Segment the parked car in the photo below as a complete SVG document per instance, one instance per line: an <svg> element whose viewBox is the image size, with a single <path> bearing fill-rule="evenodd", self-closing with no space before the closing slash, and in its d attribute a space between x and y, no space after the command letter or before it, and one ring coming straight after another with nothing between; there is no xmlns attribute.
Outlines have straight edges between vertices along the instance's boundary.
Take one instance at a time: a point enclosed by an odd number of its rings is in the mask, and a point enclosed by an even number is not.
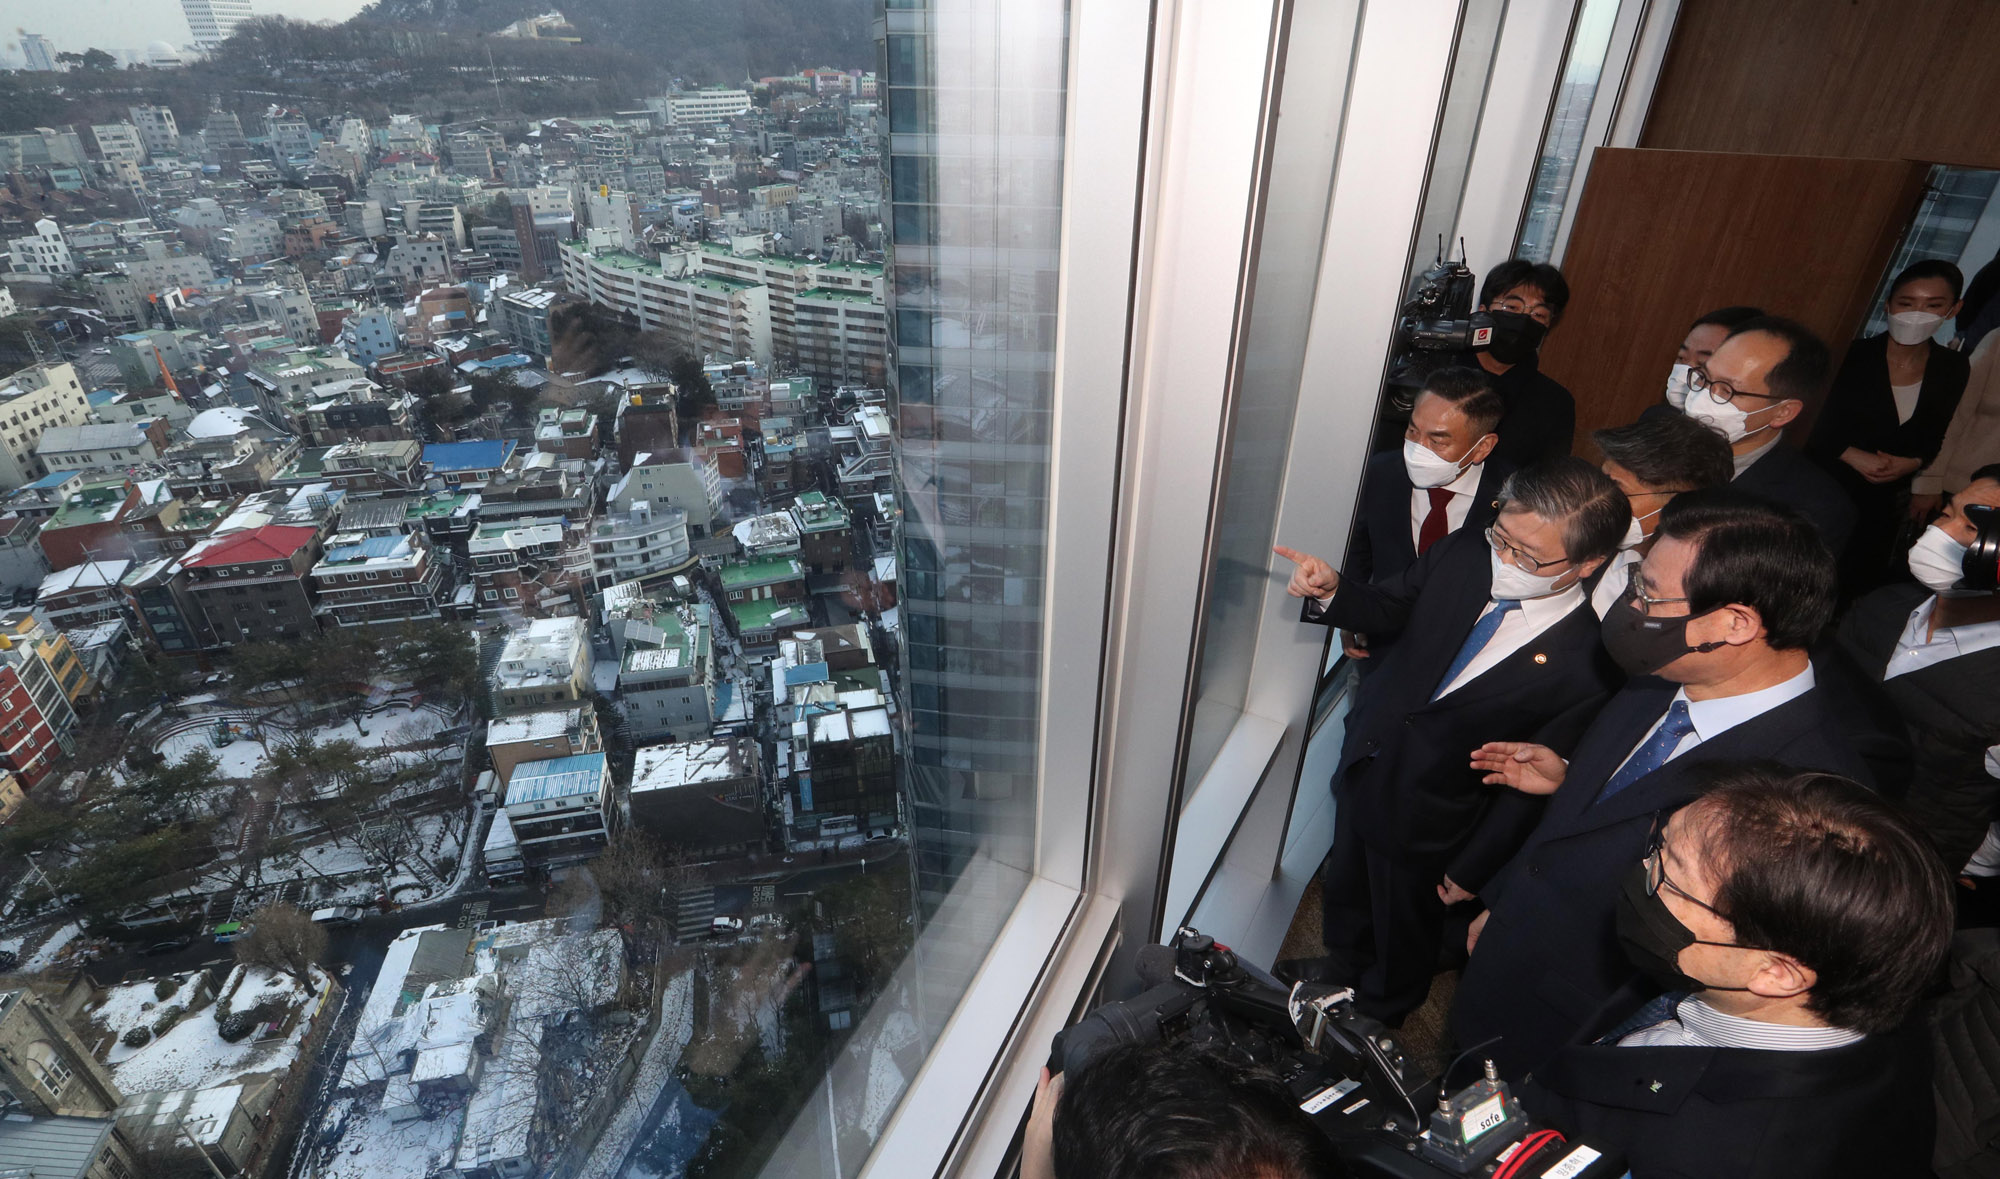
<svg viewBox="0 0 2000 1179"><path fill-rule="evenodd" d="M728 916L715 916L711 922L711 931L715 933L729 933L740 932L745 928L742 919Z"/></svg>
<svg viewBox="0 0 2000 1179"><path fill-rule="evenodd" d="M154 943L146 947L142 952L144 956L156 956L171 953L185 948L193 943L194 939L193 935L182 935Z"/></svg>
<svg viewBox="0 0 2000 1179"><path fill-rule="evenodd" d="M214 938L217 943L228 943L248 936L254 929L254 924L237 921L229 921L216 926L214 930Z"/></svg>
<svg viewBox="0 0 2000 1179"><path fill-rule="evenodd" d="M350 905L341 905L318 909L311 914L311 920L316 923L328 925L353 925L361 919L362 911L357 907Z"/></svg>
<svg viewBox="0 0 2000 1179"><path fill-rule="evenodd" d="M12 971L19 965L19 956L15 951L0 950L0 973L7 973Z"/></svg>

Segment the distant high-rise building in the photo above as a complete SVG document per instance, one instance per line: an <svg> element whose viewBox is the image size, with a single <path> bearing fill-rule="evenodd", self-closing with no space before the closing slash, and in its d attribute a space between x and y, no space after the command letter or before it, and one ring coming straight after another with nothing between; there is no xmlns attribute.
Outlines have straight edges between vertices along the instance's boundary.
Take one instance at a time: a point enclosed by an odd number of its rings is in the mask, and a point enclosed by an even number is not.
<svg viewBox="0 0 2000 1179"><path fill-rule="evenodd" d="M230 37L238 26L252 16L249 0L180 0L195 43L205 52L211 51Z"/></svg>
<svg viewBox="0 0 2000 1179"><path fill-rule="evenodd" d="M56 68L53 47L46 37L38 34L22 33L20 37L20 46L26 58L26 68L31 71L52 71Z"/></svg>
<svg viewBox="0 0 2000 1179"><path fill-rule="evenodd" d="M128 111L132 124L137 128L149 156L176 155L179 149L179 136L177 120L169 107L147 104L129 107Z"/></svg>
<svg viewBox="0 0 2000 1179"><path fill-rule="evenodd" d="M887 373L896 417L901 581L901 697L908 712L908 752L901 765L916 898L922 1025L934 1034L985 956L1033 865L1042 617L1055 348L1053 303L1059 251L1064 102L1062 5L1007 0L916 0L889 10L884 45L889 121L881 155L890 222L888 316L894 347ZM963 248L980 216L1009 227L1005 249ZM940 79L993 79L974 101ZM960 27L987 30L971 40L940 31Z"/></svg>

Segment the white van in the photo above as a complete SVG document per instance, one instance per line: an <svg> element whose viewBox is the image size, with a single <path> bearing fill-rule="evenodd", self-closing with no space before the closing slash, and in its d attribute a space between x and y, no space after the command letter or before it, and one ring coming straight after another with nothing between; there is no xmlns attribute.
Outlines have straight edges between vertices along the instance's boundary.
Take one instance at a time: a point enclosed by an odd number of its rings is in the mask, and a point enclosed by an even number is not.
<svg viewBox="0 0 2000 1179"><path fill-rule="evenodd" d="M314 911L311 915L311 920L315 923L330 925L348 925L358 923L363 913L356 906L333 906Z"/></svg>

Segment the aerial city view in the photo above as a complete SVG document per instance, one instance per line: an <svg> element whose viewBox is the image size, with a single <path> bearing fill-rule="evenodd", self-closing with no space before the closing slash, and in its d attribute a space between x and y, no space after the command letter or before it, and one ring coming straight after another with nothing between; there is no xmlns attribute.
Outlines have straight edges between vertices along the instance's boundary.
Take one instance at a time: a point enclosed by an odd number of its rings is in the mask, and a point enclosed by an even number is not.
<svg viewBox="0 0 2000 1179"><path fill-rule="evenodd" d="M77 1144L87 1175L126 1179L498 1179L853 1174L882 1130L937 1030L908 961L954 853L916 863L909 662L940 672L937 640L911 654L899 590L906 521L896 450L889 125L881 8L868 0L779 0L750 4L384 0L337 20L286 20L235 0L132 3L133 26L12 31L0 53L0 982L0 1158L37 1133ZM924 541L914 598L993 603L1032 624L1036 593L990 567L941 588L939 545ZM1030 461L1010 503L1032 515L1042 469Z"/></svg>

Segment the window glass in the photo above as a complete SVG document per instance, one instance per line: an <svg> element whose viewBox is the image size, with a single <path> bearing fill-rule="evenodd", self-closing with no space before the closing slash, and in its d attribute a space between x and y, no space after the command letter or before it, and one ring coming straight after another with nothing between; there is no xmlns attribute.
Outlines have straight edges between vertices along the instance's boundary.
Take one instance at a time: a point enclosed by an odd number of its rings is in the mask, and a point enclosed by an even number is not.
<svg viewBox="0 0 2000 1179"><path fill-rule="evenodd" d="M1514 255L1541 262L1551 259L1579 160L1587 149L1585 139L1621 0L1584 0L1573 34L1533 181L1528 210Z"/></svg>
<svg viewBox="0 0 2000 1179"><path fill-rule="evenodd" d="M1271 173L1250 295L1251 312L1243 350L1242 375L1232 403L1225 477L1206 592L1195 709L1186 742L1183 805L1210 766L1241 711L1249 683L1269 577L1269 555L1296 405L1315 382L1304 373L1304 355L1338 147L1342 90L1338 79L1317 70L1311 79L1289 72L1272 143ZM1292 45L1311 44L1316 59L1345 65L1358 18L1358 4L1336 4L1293 15Z"/></svg>

